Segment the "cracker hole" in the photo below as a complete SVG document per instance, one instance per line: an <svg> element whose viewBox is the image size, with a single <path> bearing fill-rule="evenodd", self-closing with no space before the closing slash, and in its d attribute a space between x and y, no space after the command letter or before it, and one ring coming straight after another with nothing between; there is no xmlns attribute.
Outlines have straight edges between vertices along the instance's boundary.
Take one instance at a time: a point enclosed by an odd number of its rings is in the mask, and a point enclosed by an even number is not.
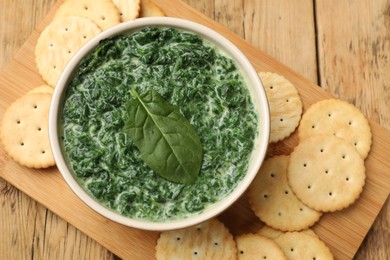
<svg viewBox="0 0 390 260"><path fill-rule="evenodd" d="M68 28L65 28L65 31L68 31Z"/></svg>
<svg viewBox="0 0 390 260"><path fill-rule="evenodd" d="M83 38L86 39L88 37L85 35L83 35Z"/></svg>
<svg viewBox="0 0 390 260"><path fill-rule="evenodd" d="M342 158L345 159L346 157L346 155L342 155Z"/></svg>
<svg viewBox="0 0 390 260"><path fill-rule="evenodd" d="M329 196L332 196L334 194L331 192L329 192Z"/></svg>
<svg viewBox="0 0 390 260"><path fill-rule="evenodd" d="M214 245L217 246L218 244L218 242L215 242Z"/></svg>
<svg viewBox="0 0 390 260"><path fill-rule="evenodd" d="M312 129L316 128L315 127L315 125L312 125Z"/></svg>
<svg viewBox="0 0 390 260"><path fill-rule="evenodd" d="M44 154L47 152L44 150L42 150L41 153Z"/></svg>
<svg viewBox="0 0 390 260"><path fill-rule="evenodd" d="M324 149L320 149L320 152L323 153L324 151Z"/></svg>
<svg viewBox="0 0 390 260"><path fill-rule="evenodd" d="M40 127L38 127L38 131L41 131L43 129Z"/></svg>
<svg viewBox="0 0 390 260"><path fill-rule="evenodd" d="M241 249L240 254L244 254L244 250L243 252Z"/></svg>
<svg viewBox="0 0 390 260"><path fill-rule="evenodd" d="M346 177L346 181L349 181L349 177Z"/></svg>
<svg viewBox="0 0 390 260"><path fill-rule="evenodd" d="M328 174L330 172L327 170L325 170L325 173Z"/></svg>
<svg viewBox="0 0 390 260"><path fill-rule="evenodd" d="M19 124L22 122L19 120L17 120L16 123Z"/></svg>
<svg viewBox="0 0 390 260"><path fill-rule="evenodd" d="M289 102L289 99L286 99L286 102Z"/></svg>
<svg viewBox="0 0 390 260"><path fill-rule="evenodd" d="M280 118L280 121L283 122L283 118Z"/></svg>
<svg viewBox="0 0 390 260"><path fill-rule="evenodd" d="M178 242L181 238L179 237L177 237Z"/></svg>
<svg viewBox="0 0 390 260"><path fill-rule="evenodd" d="M101 18L101 20L105 21L103 20L107 19L103 16Z"/></svg>
<svg viewBox="0 0 390 260"><path fill-rule="evenodd" d="M71 50L68 50L68 54L71 54Z"/></svg>
<svg viewBox="0 0 390 260"><path fill-rule="evenodd" d="M307 167L307 164L305 163L304 162L303 167Z"/></svg>
<svg viewBox="0 0 390 260"><path fill-rule="evenodd" d="M200 231L202 229L198 227L197 230Z"/></svg>
<svg viewBox="0 0 390 260"><path fill-rule="evenodd" d="M284 192L287 196L289 192L287 190Z"/></svg>
<svg viewBox="0 0 390 260"><path fill-rule="evenodd" d="M357 146L357 142L354 142L354 146Z"/></svg>
<svg viewBox="0 0 390 260"><path fill-rule="evenodd" d="M314 260L316 260L316 257L311 258Z"/></svg>
<svg viewBox="0 0 390 260"><path fill-rule="evenodd" d="M263 256L263 259L267 259L267 257L265 256Z"/></svg>
<svg viewBox="0 0 390 260"><path fill-rule="evenodd" d="M56 69L56 65L53 65L53 69Z"/></svg>
<svg viewBox="0 0 390 260"><path fill-rule="evenodd" d="M194 253L196 256L198 254L196 250Z"/></svg>
<svg viewBox="0 0 390 260"><path fill-rule="evenodd" d="M33 108L36 109L39 107L36 105L34 105Z"/></svg>
<svg viewBox="0 0 390 260"><path fill-rule="evenodd" d="M24 142L21 142L20 145L23 146L24 146Z"/></svg>
<svg viewBox="0 0 390 260"><path fill-rule="evenodd" d="M307 188L310 189L311 189L311 185L308 185Z"/></svg>
<svg viewBox="0 0 390 260"><path fill-rule="evenodd" d="M48 46L53 47L55 45L52 43Z"/></svg>
<svg viewBox="0 0 390 260"><path fill-rule="evenodd" d="M350 122L347 124L352 125L352 121L348 121Z"/></svg>
<svg viewBox="0 0 390 260"><path fill-rule="evenodd" d="M294 250L294 248L290 248L290 251L293 252Z"/></svg>
<svg viewBox="0 0 390 260"><path fill-rule="evenodd" d="M275 176L272 172L270 175L272 178L275 177Z"/></svg>
<svg viewBox="0 0 390 260"><path fill-rule="evenodd" d="M268 195L266 194L263 195L264 198L268 198Z"/></svg>
<svg viewBox="0 0 390 260"><path fill-rule="evenodd" d="M303 211L303 208L298 209L301 211Z"/></svg>
<svg viewBox="0 0 390 260"><path fill-rule="evenodd" d="M278 212L278 216L282 216L282 213L280 212Z"/></svg>
<svg viewBox="0 0 390 260"><path fill-rule="evenodd" d="M88 10L88 6L84 6L84 9L87 10Z"/></svg>
<svg viewBox="0 0 390 260"><path fill-rule="evenodd" d="M120 13L120 16L123 16L123 13Z"/></svg>
<svg viewBox="0 0 390 260"><path fill-rule="evenodd" d="M330 113L328 113L328 117L331 117L332 114Z"/></svg>
<svg viewBox="0 0 390 260"><path fill-rule="evenodd" d="M273 89L275 87L271 86L270 85L270 89Z"/></svg>

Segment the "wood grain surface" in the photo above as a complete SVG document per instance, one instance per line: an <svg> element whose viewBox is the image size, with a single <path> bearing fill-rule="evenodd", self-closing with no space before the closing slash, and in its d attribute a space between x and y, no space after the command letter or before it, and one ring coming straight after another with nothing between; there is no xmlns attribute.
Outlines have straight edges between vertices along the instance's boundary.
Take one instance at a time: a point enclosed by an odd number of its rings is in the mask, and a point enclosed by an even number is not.
<svg viewBox="0 0 390 260"><path fill-rule="evenodd" d="M390 130L390 30L390 0L368 1L362 0L354 1L320 0L314 1L302 0L298 1L268 0L251 1L247 0L207 0L203 1L185 0L188 4L218 22L279 61L310 80L314 88L317 83L330 94L350 101L360 108L369 118ZM114 255L84 234L6 182L1 179L0 184L0 259L114 259ZM20 1L0 0L0 67L8 64L12 56L22 45L32 31L43 18L55 1L51 0ZM387 202L375 222L356 255L355 259L389 259L389 202Z"/></svg>

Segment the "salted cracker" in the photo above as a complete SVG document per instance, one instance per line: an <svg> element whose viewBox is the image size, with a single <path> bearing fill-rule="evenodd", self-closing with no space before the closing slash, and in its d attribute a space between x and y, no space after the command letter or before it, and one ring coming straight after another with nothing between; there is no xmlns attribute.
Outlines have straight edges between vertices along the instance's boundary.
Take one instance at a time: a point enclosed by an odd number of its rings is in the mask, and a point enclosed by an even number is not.
<svg viewBox="0 0 390 260"><path fill-rule="evenodd" d="M161 8L149 0L141 0L140 5L141 6L140 11L140 17L146 17L165 16L165 14L161 9Z"/></svg>
<svg viewBox="0 0 390 260"><path fill-rule="evenodd" d="M256 234L244 234L236 237L237 248L238 254L238 259L241 260L263 259L272 260L272 259L279 260L287 259L285 255L278 244L273 240L269 238Z"/></svg>
<svg viewBox="0 0 390 260"><path fill-rule="evenodd" d="M66 65L76 52L87 42L101 31L93 22L86 18L80 17L67 17L56 20L49 24L41 34L38 40L35 51L36 64L39 72L45 81L51 86L55 86L60 75Z"/></svg>
<svg viewBox="0 0 390 260"><path fill-rule="evenodd" d="M38 93L42 93L53 94L54 90L53 87L52 87L48 85L42 85L37 87L36 87L31 90L28 92L26 93L29 94Z"/></svg>
<svg viewBox="0 0 390 260"><path fill-rule="evenodd" d="M98 0L100 1L92 0L66 0L59 8L54 16L54 20L61 18L72 16L77 16L86 18L92 21L97 25L103 30L105 30L111 27L120 23L120 16L119 11L111 0Z"/></svg>
<svg viewBox="0 0 390 260"><path fill-rule="evenodd" d="M248 198L252 209L259 218L269 226L282 231L297 231L305 229L312 225L319 220L321 213L308 207L297 198L290 188L287 181L287 167L289 160L289 156L275 156L264 161L264 162L256 177L248 190Z"/></svg>
<svg viewBox="0 0 390 260"><path fill-rule="evenodd" d="M140 0L112 0L112 1L118 9L120 14L120 17L122 22L126 21L133 20L139 16L140 10Z"/></svg>
<svg viewBox="0 0 390 260"><path fill-rule="evenodd" d="M2 145L9 156L14 160L20 164L32 168L46 168L55 165L54 158L50 147L48 129L48 117L51 98L51 94L43 93L32 93L21 97L9 106L6 110L0 124L0 137Z"/></svg>
<svg viewBox="0 0 390 260"><path fill-rule="evenodd" d="M271 127L270 136L270 142L273 143L284 139L293 133L300 121L302 112L302 103L297 90L293 84L281 75L269 72L260 72L259 75L263 84L268 99L270 110Z"/></svg>
<svg viewBox="0 0 390 260"><path fill-rule="evenodd" d="M161 233L156 246L156 257L158 260L169 259L210 259L237 259L237 252L236 243L228 229L223 224L223 223L216 219L213 219L198 225L177 230L167 231Z"/></svg>
<svg viewBox="0 0 390 260"><path fill-rule="evenodd" d="M327 100L320 101L311 106L304 114L298 128L298 137L300 141L310 136L318 134L331 134L346 140L358 150L362 158L366 158L370 149L372 141L372 135L368 121L359 109L347 102L337 99L325 99Z"/></svg>
<svg viewBox="0 0 390 260"><path fill-rule="evenodd" d="M288 259L295 260L300 260L304 259L311 260L329 260L333 259L333 256L326 244L317 237L306 233L300 232L288 232L275 238L275 242L279 245L284 253Z"/></svg>
<svg viewBox="0 0 390 260"><path fill-rule="evenodd" d="M359 197L365 183L365 171L364 160L353 146L345 140L332 135L315 135L305 139L297 145L292 153L291 152L287 172L288 182L291 188L298 198L308 206L316 210L325 212L343 209L353 203Z"/></svg>

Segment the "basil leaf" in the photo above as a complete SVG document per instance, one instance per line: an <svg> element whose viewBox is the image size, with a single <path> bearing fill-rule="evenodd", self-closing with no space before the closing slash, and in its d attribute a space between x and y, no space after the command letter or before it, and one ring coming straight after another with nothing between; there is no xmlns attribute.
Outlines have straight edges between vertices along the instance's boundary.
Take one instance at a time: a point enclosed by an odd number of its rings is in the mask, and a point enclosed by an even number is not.
<svg viewBox="0 0 390 260"><path fill-rule="evenodd" d="M200 170L202 161L202 148L199 137L191 124L180 112L177 106L172 105L166 101L154 90L149 90L140 96L133 88L131 92L135 98L128 102L127 106L128 120L125 126L125 130L140 151L140 155L146 164L163 177L170 181L177 183L189 184L193 183L196 179Z"/></svg>

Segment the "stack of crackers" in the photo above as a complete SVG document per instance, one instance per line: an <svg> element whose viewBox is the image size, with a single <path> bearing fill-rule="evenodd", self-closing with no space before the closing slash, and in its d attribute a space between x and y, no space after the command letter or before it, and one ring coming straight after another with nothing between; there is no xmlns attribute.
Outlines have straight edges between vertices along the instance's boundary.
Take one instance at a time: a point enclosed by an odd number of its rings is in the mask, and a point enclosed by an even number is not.
<svg viewBox="0 0 390 260"><path fill-rule="evenodd" d="M48 126L48 116L52 93L59 77L66 65L76 52L87 42L102 31L122 22L133 20L140 17L157 16L165 16L164 12L157 6L149 0L66 0L58 9L53 20L40 35L35 50L35 57L38 70L47 85L39 86L30 86L33 90L14 102L6 111L2 119L0 127L0 137L2 145L9 156L22 165L32 168L45 168L56 165L49 143Z"/></svg>
<svg viewBox="0 0 390 260"><path fill-rule="evenodd" d="M351 104L337 99L323 100L314 104L302 115L303 108L298 92L294 85L282 76L272 72L260 72L259 75L263 83L269 102L271 117L270 143L276 143L285 139L297 129L299 142L291 154L274 156L266 159L247 192L250 206L259 220L265 224L256 234L243 234L234 238L222 224L216 225L217 219L213 219L198 226L176 231L162 232L155 249L157 259L185 259L200 255L202 259L334 259L329 249L310 228L318 221L322 215L341 210L352 204L359 197L365 183L365 170L364 161L368 154L371 146L371 132L368 121L361 112ZM221 241L220 237L224 235L225 239ZM170 249L177 247L181 250ZM196 232L198 228L203 232ZM208 239L201 240L202 236Z"/></svg>

